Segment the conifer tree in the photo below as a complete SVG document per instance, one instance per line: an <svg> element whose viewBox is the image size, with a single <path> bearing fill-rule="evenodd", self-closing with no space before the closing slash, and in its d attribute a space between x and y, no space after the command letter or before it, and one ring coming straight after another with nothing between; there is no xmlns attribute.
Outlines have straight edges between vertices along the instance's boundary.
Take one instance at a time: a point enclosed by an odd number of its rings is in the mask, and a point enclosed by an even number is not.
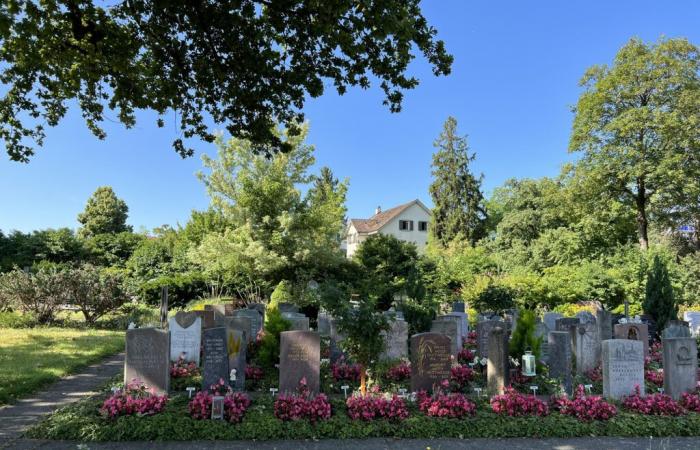
<svg viewBox="0 0 700 450"><path fill-rule="evenodd" d="M646 313L652 316L656 323L656 329L660 332L670 320L676 320L678 313L678 308L674 296L667 268L658 256L654 257L652 268L647 277L646 292L643 308Z"/></svg>

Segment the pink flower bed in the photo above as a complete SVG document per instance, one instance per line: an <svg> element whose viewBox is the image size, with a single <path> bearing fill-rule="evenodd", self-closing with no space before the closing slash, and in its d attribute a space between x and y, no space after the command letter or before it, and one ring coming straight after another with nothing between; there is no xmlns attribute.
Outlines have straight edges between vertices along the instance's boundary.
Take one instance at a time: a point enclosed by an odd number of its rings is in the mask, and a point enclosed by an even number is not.
<svg viewBox="0 0 700 450"><path fill-rule="evenodd" d="M462 389L466 387L470 382L474 380L475 376L475 371L471 368L467 366L462 365L458 365L451 368L450 377L450 383L454 384L457 389Z"/></svg>
<svg viewBox="0 0 700 450"><path fill-rule="evenodd" d="M403 361L392 367L387 371L386 378L391 381L398 382L410 379L411 371L410 363Z"/></svg>
<svg viewBox="0 0 700 450"><path fill-rule="evenodd" d="M689 411L696 412L700 412L700 395L697 393L683 393L679 402L682 407Z"/></svg>
<svg viewBox="0 0 700 450"><path fill-rule="evenodd" d="M200 371L198 367L195 362L189 361L191 362L186 361L184 354L180 355L177 361L173 362L170 368L170 376L173 378L182 378L194 376L199 375Z"/></svg>
<svg viewBox="0 0 700 450"><path fill-rule="evenodd" d="M477 339L478 337L476 332L475 331L471 331L471 333L470 331L465 339L464 337L463 346L463 347L472 348L476 348L477 344Z"/></svg>
<svg viewBox="0 0 700 450"><path fill-rule="evenodd" d="M238 392L233 392L230 387L226 386L222 378L219 383L211 386L209 390L198 392L188 405L189 412L192 418L199 420L210 419L213 396L224 396L224 419L232 423L237 423L241 421L251 403L250 399L244 393Z"/></svg>
<svg viewBox="0 0 700 450"><path fill-rule="evenodd" d="M257 366L251 365L247 365L245 368L245 378L254 381L259 381L264 377L264 373L263 369Z"/></svg>
<svg viewBox="0 0 700 450"><path fill-rule="evenodd" d="M138 380L134 379L122 390L118 391L107 398L103 403L100 412L109 418L115 418L119 416L136 414L141 415L150 415L158 413L162 411L167 403L168 399L167 395L156 395L152 389L150 390L142 383Z"/></svg>
<svg viewBox="0 0 700 450"><path fill-rule="evenodd" d="M349 397L346 402L347 410L349 417L354 420L359 420L370 421L377 418L400 420L407 418L409 414L405 401L395 394L391 397L369 395L365 396L358 395Z"/></svg>
<svg viewBox="0 0 700 450"><path fill-rule="evenodd" d="M468 399L465 395L458 393L454 393L446 394L439 392L430 397L425 391L418 392L418 403L420 411L424 412L427 416L439 417L458 418L469 415L472 416L476 414L476 405Z"/></svg>
<svg viewBox="0 0 700 450"><path fill-rule="evenodd" d="M303 419L307 419L313 423L319 420L324 420L330 418L331 414L331 406L327 398L323 393L313 397L308 389L305 378L301 379L296 394L286 394L280 395L274 403L274 415L279 419L285 421L293 421Z"/></svg>
<svg viewBox="0 0 700 450"><path fill-rule="evenodd" d="M523 416L527 415L542 416L547 416L549 413L549 408L546 403L538 399L533 395L525 395L518 392L511 387L507 387L503 395L496 395L492 397L490 402L492 410L498 414L512 416Z"/></svg>
<svg viewBox="0 0 700 450"><path fill-rule="evenodd" d="M664 374L662 369L659 370L653 369L645 371L645 380L646 380L655 385L661 387L663 386Z"/></svg>
<svg viewBox="0 0 700 450"><path fill-rule="evenodd" d="M552 409L558 410L561 414L574 416L579 420L587 422L594 420L609 420L617 414L617 408L613 405L607 402L600 396L586 396L583 385L578 385L572 400L567 397L554 397L552 400Z"/></svg>
<svg viewBox="0 0 700 450"><path fill-rule="evenodd" d="M462 365L466 365L473 361L476 355L475 351L467 348L463 348L458 352L457 359L458 363Z"/></svg>
<svg viewBox="0 0 700 450"><path fill-rule="evenodd" d="M639 385L635 389L635 394L628 396L623 399L623 407L628 410L647 415L679 416L688 413L679 403L675 401L669 396L665 394L658 393L645 396L641 396Z"/></svg>
<svg viewBox="0 0 700 450"><path fill-rule="evenodd" d="M587 371L585 373L586 378L587 378L593 382L602 382L603 379L602 374L602 367L599 365L594 368Z"/></svg>
<svg viewBox="0 0 700 450"><path fill-rule="evenodd" d="M342 356L337 362L331 364L331 373L334 380L337 381L345 380L350 381L359 381L361 369L360 365L356 364L348 364Z"/></svg>

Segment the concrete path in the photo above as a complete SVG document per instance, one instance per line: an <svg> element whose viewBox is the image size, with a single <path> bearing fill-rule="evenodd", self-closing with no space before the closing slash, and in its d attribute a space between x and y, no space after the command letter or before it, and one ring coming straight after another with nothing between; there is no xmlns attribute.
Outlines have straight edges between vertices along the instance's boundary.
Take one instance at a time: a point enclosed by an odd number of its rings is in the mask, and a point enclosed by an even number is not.
<svg viewBox="0 0 700 450"><path fill-rule="evenodd" d="M94 450L119 450L124 449L147 450L202 450L206 449L223 450L373 450L450 450L455 449L478 450L528 450L532 449L557 450L695 450L700 448L700 438L614 438L604 437L598 438L553 439L480 439L460 440L452 439L418 440L377 439L359 440L279 441L254 442L250 441L234 442L211 441L185 442L141 442L95 443L81 444L76 442L19 440L14 442L11 448L20 450L37 449L75 450L79 448Z"/></svg>
<svg viewBox="0 0 700 450"><path fill-rule="evenodd" d="M124 354L120 353L107 358L100 362L87 367L79 373L65 377L52 384L45 390L41 391L30 397L19 400L14 404L0 408L0 448L6 448L19 438L26 429L37 421L43 416L59 408L93 394L101 386L123 370Z"/></svg>

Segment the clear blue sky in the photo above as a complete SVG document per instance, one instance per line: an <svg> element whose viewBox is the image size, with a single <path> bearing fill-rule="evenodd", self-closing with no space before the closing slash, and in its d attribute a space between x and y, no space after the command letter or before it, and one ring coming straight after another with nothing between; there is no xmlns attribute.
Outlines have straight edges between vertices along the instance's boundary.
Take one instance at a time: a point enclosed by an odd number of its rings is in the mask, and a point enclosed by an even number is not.
<svg viewBox="0 0 700 450"><path fill-rule="evenodd" d="M392 114L381 104L382 94L376 86L368 91L354 90L340 98L329 85L325 96L307 103L306 112L311 125L310 142L315 145L318 166L329 165L337 176L350 178L348 205L350 217L369 217L378 204L386 208L418 197L429 204L430 165L433 142L448 114L457 117L461 133L469 135L470 146L477 154L474 170L485 174L484 188L489 192L509 178L555 176L563 163L573 158L566 151L572 116L570 109L580 93L578 81L588 66L611 61L618 48L634 35L651 42L662 36L684 37L700 45L700 1L501 1L427 0L422 7L430 23L437 27L455 61L450 77L433 78L425 61L419 58L410 68L422 81L417 89L407 93L402 113ZM158 130L151 114L141 114L136 129L126 131L119 125L107 122L108 140L98 141L89 134L75 109L57 128L49 130L45 145L27 165L9 161L2 146L0 157L0 230L29 230L52 227L78 227L76 218L91 193L100 185L111 185L130 207L129 223L137 230L167 224L185 223L192 209L205 209L209 202L203 187L193 174L201 168L200 154L216 152L212 145L196 141L197 156L182 161L170 145L176 133L171 124Z"/></svg>

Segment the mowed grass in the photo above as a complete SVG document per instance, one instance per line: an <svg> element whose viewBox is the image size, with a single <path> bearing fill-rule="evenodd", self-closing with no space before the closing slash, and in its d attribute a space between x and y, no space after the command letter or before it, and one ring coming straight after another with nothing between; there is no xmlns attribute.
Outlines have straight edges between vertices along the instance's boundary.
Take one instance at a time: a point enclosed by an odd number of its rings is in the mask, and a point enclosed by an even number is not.
<svg viewBox="0 0 700 450"><path fill-rule="evenodd" d="M124 350L124 331L88 330L65 328L36 328L20 329L0 328L0 405L11 403L16 399L31 394L60 377L73 373L86 366L96 362L107 356Z"/></svg>

